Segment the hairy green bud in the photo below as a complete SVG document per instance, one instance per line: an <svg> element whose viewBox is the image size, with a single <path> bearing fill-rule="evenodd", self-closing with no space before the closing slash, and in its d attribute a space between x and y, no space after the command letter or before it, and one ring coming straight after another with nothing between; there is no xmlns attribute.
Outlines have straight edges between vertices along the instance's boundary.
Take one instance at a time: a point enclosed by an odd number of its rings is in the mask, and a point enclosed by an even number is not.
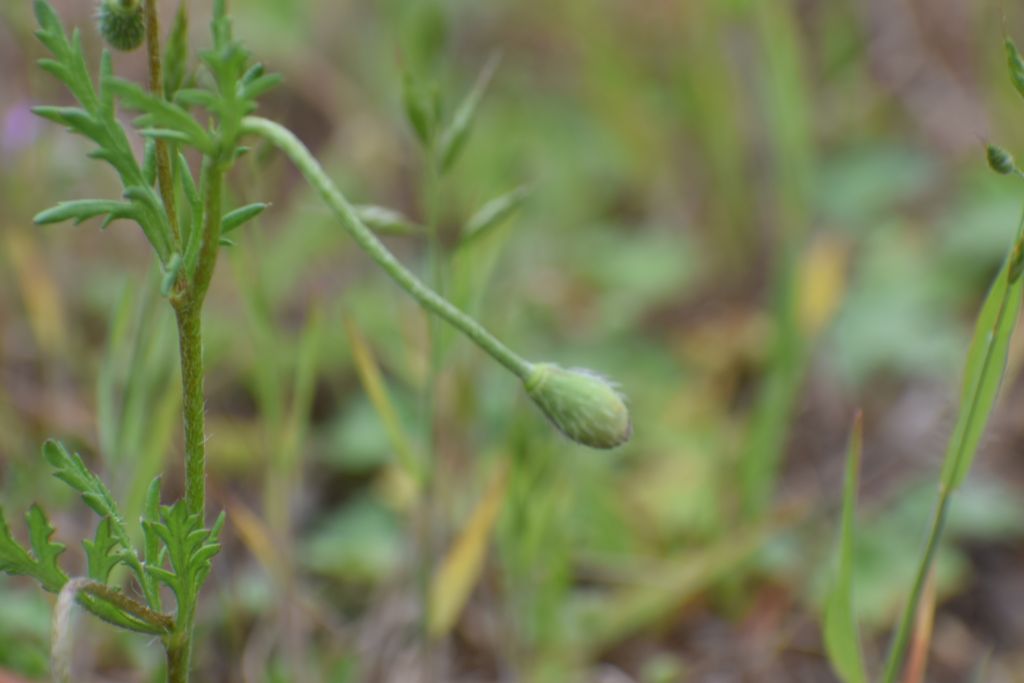
<svg viewBox="0 0 1024 683"><path fill-rule="evenodd" d="M1000 174L1004 175L1013 174L1016 170L1015 161L1010 153L1003 149L994 145L987 145L986 150L986 156L988 164L990 168Z"/></svg>
<svg viewBox="0 0 1024 683"><path fill-rule="evenodd" d="M123 51L133 51L143 43L145 36L145 30L144 11L140 0L101 0L98 14L99 30L105 41L113 48Z"/></svg>
<svg viewBox="0 0 1024 683"><path fill-rule="evenodd" d="M550 363L540 363L533 366L524 380L524 386L529 396L559 430L573 441L593 448L608 449L622 445L630 439L632 432L631 418L623 397L611 382L600 375L584 369L566 369Z"/></svg>

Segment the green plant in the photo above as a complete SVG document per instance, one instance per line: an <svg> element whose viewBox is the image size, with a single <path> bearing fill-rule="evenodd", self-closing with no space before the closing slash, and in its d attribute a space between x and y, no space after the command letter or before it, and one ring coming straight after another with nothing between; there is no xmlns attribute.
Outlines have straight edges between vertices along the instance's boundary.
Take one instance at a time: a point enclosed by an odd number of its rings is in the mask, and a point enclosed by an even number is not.
<svg viewBox="0 0 1024 683"><path fill-rule="evenodd" d="M899 679L925 587L932 569L951 506L953 494L966 480L988 420L993 410L1006 366L1011 337L1019 316L1024 294L1024 220L1022 215L1013 241L981 307L967 354L957 419L948 444L940 479L937 499L910 593L895 630L880 681L893 683ZM860 425L858 420L851 440L841 526L838 569L826 612L825 638L833 668L846 683L860 683L867 680L853 613L851 565L853 551L854 511L860 455ZM1012 157L1002 149L989 145L985 151L991 169L1002 175L1021 175ZM1024 62L1012 41L1007 39L1005 44L1011 80L1020 95L1024 98Z"/></svg>
<svg viewBox="0 0 1024 683"><path fill-rule="evenodd" d="M212 47L200 54L202 73L189 77L187 36L188 15L182 2L166 52L161 54L155 1L101 0L100 31L115 49L132 49L144 41L148 55L150 88L114 77L110 53L102 55L97 84L90 75L77 29L69 37L54 10L45 0L36 0L37 36L53 55L39 65L64 83L79 105L36 107L35 113L91 140L97 147L89 155L112 166L124 187L121 200L86 199L63 202L35 216L39 225L104 216L104 227L118 218L136 222L151 245L162 273L160 289L175 312L180 353L185 453L185 497L170 505L161 507L160 477L153 480L146 492L139 545L114 496L79 456L50 440L42 450L56 477L76 491L100 519L94 539L84 541L89 575L71 579L57 563L64 546L51 540L54 530L41 508L33 506L27 514L30 549L19 544L0 513L0 571L33 577L48 591L60 594L55 614L54 669L59 678L71 678L65 651L70 632L68 615L74 602L117 627L160 637L166 653L167 680L176 683L189 680L198 597L218 550L224 514L206 527L206 475L202 312L220 248L233 243L227 236L264 210L265 204L254 203L225 212L225 178L237 159L247 151L242 137L254 135L281 149L316 189L357 244L433 317L449 323L521 380L528 394L560 431L583 445L605 449L625 443L632 432L624 398L597 374L526 361L402 265L365 224L364 217L380 216L355 209L328 178L315 158L291 131L268 119L252 116L258 98L281 80L250 61L248 53L233 36L225 0L213 4ZM465 140L475 101L471 96L470 109L460 108L436 149L441 168L451 164ZM143 159L138 161L116 113L118 104L141 115L133 122L146 141ZM478 233L508 214L503 204L473 223ZM201 156L201 173L195 179L185 152ZM167 611L160 593L164 586L176 596L173 612ZM141 597L123 589L123 566Z"/></svg>

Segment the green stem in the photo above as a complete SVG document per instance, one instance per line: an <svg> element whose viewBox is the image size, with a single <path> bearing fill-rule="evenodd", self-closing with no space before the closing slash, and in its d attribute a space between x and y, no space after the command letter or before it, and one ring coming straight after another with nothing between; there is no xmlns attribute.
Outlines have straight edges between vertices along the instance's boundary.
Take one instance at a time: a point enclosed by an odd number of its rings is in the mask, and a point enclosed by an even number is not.
<svg viewBox="0 0 1024 683"><path fill-rule="evenodd" d="M158 186L173 238L174 250L179 250L181 241L176 212L174 188L169 149L166 141L158 139L155 144ZM159 37L159 19L155 0L145 0L146 42L148 61L150 91L157 97L164 97L164 90Z"/></svg>
<svg viewBox="0 0 1024 683"><path fill-rule="evenodd" d="M933 516L925 550L917 570L910 597L901 616L900 622L891 644L883 677L883 683L894 683L903 665L905 651L908 644L921 596L929 573L931 569L944 527L952 492L949 488L942 486L938 502Z"/></svg>
<svg viewBox="0 0 1024 683"><path fill-rule="evenodd" d="M181 637L176 635L165 639L165 645L167 668L167 683L187 683L189 679L191 652L191 639Z"/></svg>
<svg viewBox="0 0 1024 683"><path fill-rule="evenodd" d="M182 378L184 427L186 464L185 469L185 498L188 511L193 514L203 514L205 507L205 417L201 309L189 302L176 308Z"/></svg>
<svg viewBox="0 0 1024 683"><path fill-rule="evenodd" d="M205 481L206 475L204 374L202 336L202 309L216 263L220 234L224 172L216 160L206 159L205 166L208 178L205 201L205 216L202 231L202 239L195 272L187 289L176 298L172 299L177 319L181 363L186 461L186 504L190 513L205 516Z"/></svg>
<svg viewBox="0 0 1024 683"><path fill-rule="evenodd" d="M473 319L423 283L394 257L387 248L361 221L350 204L327 176L315 158L297 137L288 129L272 121L259 117L245 117L242 124L242 132L258 135L268 140L284 152L318 191L360 247L404 289L428 311L440 317L459 330L506 368L522 380L530 374L531 364L516 354Z"/></svg>

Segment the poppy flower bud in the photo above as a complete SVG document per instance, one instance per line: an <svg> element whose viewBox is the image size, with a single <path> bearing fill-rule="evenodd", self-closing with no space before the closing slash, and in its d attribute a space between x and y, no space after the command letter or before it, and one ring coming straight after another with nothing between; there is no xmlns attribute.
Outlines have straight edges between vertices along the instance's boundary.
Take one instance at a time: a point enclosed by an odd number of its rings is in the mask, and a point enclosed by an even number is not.
<svg viewBox="0 0 1024 683"><path fill-rule="evenodd" d="M631 418L623 397L609 380L593 372L583 369L566 369L550 363L541 363L533 365L523 382L528 394L559 431L577 443L599 449L610 449L627 442L632 434Z"/></svg>
<svg viewBox="0 0 1024 683"><path fill-rule="evenodd" d="M144 11L140 0L101 0L98 14L99 30L105 41L114 48L121 51L133 51L141 45L145 37Z"/></svg>
<svg viewBox="0 0 1024 683"><path fill-rule="evenodd" d="M1013 173L1016 169L1015 163L1013 157L1005 150L999 147L992 145L987 145L986 150L986 155L988 163L991 169L1002 175L1007 175Z"/></svg>

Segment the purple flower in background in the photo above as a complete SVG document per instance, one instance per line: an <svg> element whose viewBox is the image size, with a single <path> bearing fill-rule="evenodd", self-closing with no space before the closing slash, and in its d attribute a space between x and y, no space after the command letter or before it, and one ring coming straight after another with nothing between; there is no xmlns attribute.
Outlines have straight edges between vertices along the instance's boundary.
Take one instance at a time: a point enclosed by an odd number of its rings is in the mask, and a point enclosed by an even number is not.
<svg viewBox="0 0 1024 683"><path fill-rule="evenodd" d="M32 112L29 104L24 101L16 103L7 110L2 119L2 129L0 129L0 155L9 155L19 151L31 145L36 138L40 128L40 122Z"/></svg>

